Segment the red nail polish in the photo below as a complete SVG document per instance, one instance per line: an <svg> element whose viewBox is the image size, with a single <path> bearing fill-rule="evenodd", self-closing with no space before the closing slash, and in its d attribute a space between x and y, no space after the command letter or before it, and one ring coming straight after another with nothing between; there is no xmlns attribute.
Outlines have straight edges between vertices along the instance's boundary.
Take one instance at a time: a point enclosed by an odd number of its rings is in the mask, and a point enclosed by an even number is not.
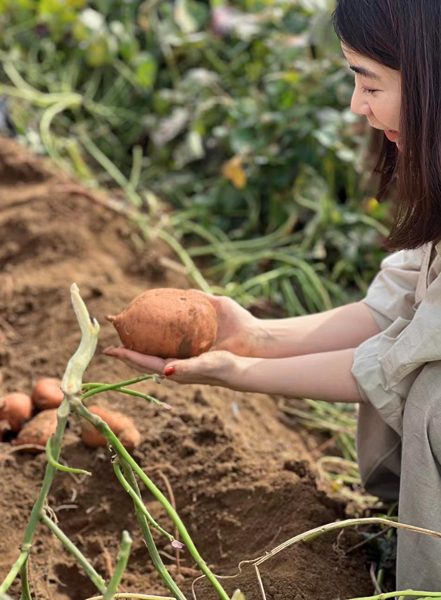
<svg viewBox="0 0 441 600"><path fill-rule="evenodd" d="M166 366L164 370L164 374L165 376L169 376L173 375L175 371L175 367L173 366Z"/></svg>

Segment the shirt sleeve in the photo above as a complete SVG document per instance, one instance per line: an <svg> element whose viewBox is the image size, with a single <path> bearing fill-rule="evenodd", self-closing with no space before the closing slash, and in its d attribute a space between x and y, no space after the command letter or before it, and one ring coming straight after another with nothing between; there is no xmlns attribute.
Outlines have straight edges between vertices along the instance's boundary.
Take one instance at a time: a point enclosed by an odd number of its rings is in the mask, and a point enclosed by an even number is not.
<svg viewBox="0 0 441 600"><path fill-rule="evenodd" d="M381 264L381 269L369 287L366 297L362 300L370 309L381 330L385 330L398 318L412 319L415 301L415 293L426 251L423 247L417 250L403 250L386 257Z"/></svg>
<svg viewBox="0 0 441 600"><path fill-rule="evenodd" d="M402 430L402 417L404 401L422 365L429 360L441 359L441 336L439 346L434 353L424 353L423 348L429 341L433 350L433 321L431 322L429 297L415 309L416 290L427 253L427 247L416 250L405 250L394 253L382 262L381 269L369 288L364 303L369 307L381 330L379 334L365 341L355 351L352 372L363 400L372 404L391 428L400 435ZM438 301L438 312L441 312L441 294ZM439 334L441 334L441 320L438 315ZM433 285L437 284L441 288L441 282L436 279Z"/></svg>

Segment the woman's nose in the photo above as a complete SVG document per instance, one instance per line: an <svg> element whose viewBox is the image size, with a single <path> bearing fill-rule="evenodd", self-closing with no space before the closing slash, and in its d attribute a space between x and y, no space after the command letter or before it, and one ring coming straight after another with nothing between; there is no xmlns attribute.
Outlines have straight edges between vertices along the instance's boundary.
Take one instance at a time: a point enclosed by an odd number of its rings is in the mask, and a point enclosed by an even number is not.
<svg viewBox="0 0 441 600"><path fill-rule="evenodd" d="M366 100L361 91L356 88L353 94L351 104L351 109L354 114L361 115L370 115L372 111L371 111L369 103Z"/></svg>

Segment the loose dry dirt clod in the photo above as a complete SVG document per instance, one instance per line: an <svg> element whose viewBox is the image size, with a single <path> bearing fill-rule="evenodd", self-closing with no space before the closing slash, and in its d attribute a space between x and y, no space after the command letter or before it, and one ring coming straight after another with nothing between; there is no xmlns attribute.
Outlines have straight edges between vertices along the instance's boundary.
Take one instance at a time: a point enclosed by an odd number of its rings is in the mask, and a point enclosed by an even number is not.
<svg viewBox="0 0 441 600"><path fill-rule="evenodd" d="M49 374L61 378L67 362L79 344L80 334L70 300L69 287L76 281L91 314L102 324L97 352L87 372L86 381L116 382L132 378L134 373L126 365L102 354L102 350L115 342L115 330L104 318L147 289L163 287L190 288L183 274L166 267L177 259L166 245L155 243L141 249L134 241L135 226L89 194L80 195L81 186L6 138L0 145L0 371L3 375L2 393L19 389L30 393L36 380ZM298 533L344 517L344 506L317 489L312 468L299 468L311 461L300 433L288 428L278 420L276 405L270 397L201 386L181 386L166 381L160 386L149 380L137 388L173 406L168 412L141 399L110 393L99 402L132 417L144 440L132 454L143 468L168 464L173 468L167 471L178 509L204 559L213 565L214 572L225 576L236 572L239 561L255 558ZM80 421L71 416L61 458L70 466L92 471L93 476L82 480L67 473L57 473L49 500L59 519L59 524L103 576L109 576L109 555L115 563L123 528L128 530L134 541L129 566L119 591L166 593L148 558L135 518L130 498L115 479L108 450L87 448L80 440ZM372 588L361 550L346 556L333 550L338 535L330 534L309 544L293 547L267 562L262 570L268 600L335 600L371 594ZM22 536L46 466L46 456L13 451L7 438L0 448L0 582L17 557ZM82 600L96 594L94 587L56 539L39 526L31 554L31 584L34 600ZM253 568L245 568L240 578L223 580L229 593L240 586L249 600L261 600ZM144 499L154 518L170 531L174 528L156 501L144 490ZM189 598L194 564L186 554L181 557L181 582ZM176 573L172 548L154 532L161 552L171 571ZM347 549L361 540L357 533L346 531L339 539L340 549ZM200 581L195 587L199 600L214 600L215 595ZM149 474L166 495L166 484L154 469ZM20 596L18 581L9 592L16 598Z"/></svg>

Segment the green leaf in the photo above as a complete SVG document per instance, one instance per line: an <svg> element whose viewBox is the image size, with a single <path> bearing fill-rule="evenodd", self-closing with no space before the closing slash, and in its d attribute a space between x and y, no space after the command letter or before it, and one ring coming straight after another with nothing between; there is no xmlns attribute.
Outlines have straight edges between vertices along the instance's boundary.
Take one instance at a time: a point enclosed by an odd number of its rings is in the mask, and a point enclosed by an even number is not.
<svg viewBox="0 0 441 600"><path fill-rule="evenodd" d="M138 82L145 88L152 88L155 82L157 73L157 63L155 57L150 53L146 52L142 52L137 56L136 60L136 64L135 71Z"/></svg>

